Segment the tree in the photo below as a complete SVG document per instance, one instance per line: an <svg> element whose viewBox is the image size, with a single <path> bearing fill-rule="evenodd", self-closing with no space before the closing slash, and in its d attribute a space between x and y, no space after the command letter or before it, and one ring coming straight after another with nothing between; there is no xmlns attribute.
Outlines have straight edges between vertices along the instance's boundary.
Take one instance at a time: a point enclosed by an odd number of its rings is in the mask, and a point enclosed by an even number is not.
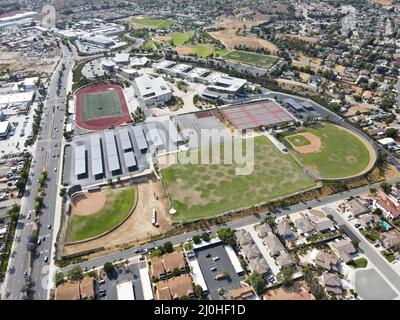
<svg viewBox="0 0 400 320"><path fill-rule="evenodd" d="M381 189L387 194L389 194L391 192L392 186L392 185L386 182L382 182L380 185Z"/></svg>
<svg viewBox="0 0 400 320"><path fill-rule="evenodd" d="M60 197L64 197L64 196L66 193L66 188L61 188L59 194Z"/></svg>
<svg viewBox="0 0 400 320"><path fill-rule="evenodd" d="M204 242L209 242L210 240L210 234L208 232L204 232L201 236L202 240L206 241Z"/></svg>
<svg viewBox="0 0 400 320"><path fill-rule="evenodd" d="M268 224L269 226L274 227L275 225L275 223L276 217L271 215L269 215L264 219L264 223Z"/></svg>
<svg viewBox="0 0 400 320"><path fill-rule="evenodd" d="M394 128L388 128L387 130L386 128L385 135L388 137L395 139L398 137L398 129Z"/></svg>
<svg viewBox="0 0 400 320"><path fill-rule="evenodd" d="M67 278L72 281L79 281L83 279L83 274L82 269L78 266L76 266L69 270L67 274Z"/></svg>
<svg viewBox="0 0 400 320"><path fill-rule="evenodd" d="M192 237L193 243L196 244L200 244L201 242L201 237L198 235L196 235Z"/></svg>
<svg viewBox="0 0 400 320"><path fill-rule="evenodd" d="M103 267L103 269L106 274L110 274L113 271L114 267L112 263L110 262L106 262Z"/></svg>
<svg viewBox="0 0 400 320"><path fill-rule="evenodd" d="M66 281L64 279L64 274L61 272L56 272L55 277L55 282L56 286L58 286Z"/></svg>
<svg viewBox="0 0 400 320"><path fill-rule="evenodd" d="M203 292L204 292L203 288L199 285L195 285L194 290L194 294L197 299L201 299L203 296Z"/></svg>
<svg viewBox="0 0 400 320"><path fill-rule="evenodd" d="M287 288L291 287L292 286L294 281L293 278L293 274L294 272L293 267L289 267L282 269L277 275L277 281L282 283L283 286Z"/></svg>
<svg viewBox="0 0 400 320"><path fill-rule="evenodd" d="M262 276L257 272L253 272L249 277L248 279L256 294L259 295L262 293L265 287L265 282Z"/></svg>
<svg viewBox="0 0 400 320"><path fill-rule="evenodd" d="M232 229L228 228L222 228L218 230L217 234L220 240L225 244L230 245L234 245L235 243L234 231Z"/></svg>
<svg viewBox="0 0 400 320"><path fill-rule="evenodd" d="M174 251L174 249L172 243L169 241L168 241L164 243L164 248L167 253L170 253Z"/></svg>
<svg viewBox="0 0 400 320"><path fill-rule="evenodd" d="M374 214L379 215L377 216L382 216L383 213L381 209L379 208L377 208L374 210Z"/></svg>
<svg viewBox="0 0 400 320"><path fill-rule="evenodd" d="M180 269L176 267L176 268L173 269L173 276L176 277L181 275L181 273Z"/></svg>

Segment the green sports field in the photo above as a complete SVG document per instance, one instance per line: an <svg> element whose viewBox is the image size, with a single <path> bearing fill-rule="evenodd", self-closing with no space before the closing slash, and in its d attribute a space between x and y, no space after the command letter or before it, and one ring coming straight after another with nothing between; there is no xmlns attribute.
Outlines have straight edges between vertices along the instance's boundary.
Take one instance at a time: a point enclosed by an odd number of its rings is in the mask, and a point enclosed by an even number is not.
<svg viewBox="0 0 400 320"><path fill-rule="evenodd" d="M175 22L171 20L165 19L157 19L148 17L144 17L142 18L136 18L132 19L132 22L137 25L141 27L150 28L163 29L167 29L171 27Z"/></svg>
<svg viewBox="0 0 400 320"><path fill-rule="evenodd" d="M173 45L178 46L178 45L182 45L187 41L193 37L194 33L192 32L185 32L183 33L176 33L170 34Z"/></svg>
<svg viewBox="0 0 400 320"><path fill-rule="evenodd" d="M108 92L89 93L83 94L82 117L83 121L94 120L113 116L117 116L123 114L122 109L118 95L115 91L106 91Z"/></svg>
<svg viewBox="0 0 400 320"><path fill-rule="evenodd" d="M101 234L113 228L126 218L129 214L134 205L135 199L135 189L131 187L126 188L114 189L103 191L105 193L106 201L104 207L93 215L85 215L73 214L69 222L67 230L67 241L70 242L87 239Z"/></svg>
<svg viewBox="0 0 400 320"><path fill-rule="evenodd" d="M267 202L271 200L287 196L302 190L315 186L315 182L304 174L303 170L291 156L283 154L264 136L254 138L254 171L248 175L236 175L235 169L244 166L233 164L184 164L180 163L174 164L162 170L162 174L172 205L178 212L172 216L172 220L180 222L195 220L217 215L230 210ZM224 145L218 145L213 148L221 148L221 154L223 154Z"/></svg>
<svg viewBox="0 0 400 320"><path fill-rule="evenodd" d="M270 66L278 60L278 58L274 56L259 54L251 52L233 50L223 55L223 59L235 61L255 66L264 67L268 67Z"/></svg>
<svg viewBox="0 0 400 320"><path fill-rule="evenodd" d="M365 170L370 166L371 157L376 157L372 148L362 140L347 130L335 125L326 123L319 128L306 128L301 132L308 132L320 138L321 146L319 151L310 153L301 153L295 152L295 156L310 169L320 178L334 179L350 177L359 174ZM296 135L286 137L291 143Z"/></svg>

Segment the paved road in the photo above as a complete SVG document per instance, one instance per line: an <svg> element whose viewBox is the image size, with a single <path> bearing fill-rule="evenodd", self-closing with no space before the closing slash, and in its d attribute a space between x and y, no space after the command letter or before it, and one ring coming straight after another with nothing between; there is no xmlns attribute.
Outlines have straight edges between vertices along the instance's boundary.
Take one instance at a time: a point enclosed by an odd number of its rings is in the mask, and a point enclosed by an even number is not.
<svg viewBox="0 0 400 320"><path fill-rule="evenodd" d="M21 287L25 284L25 272L29 273L34 284L31 299L47 300L48 291L49 271L49 263L43 260L47 256L51 261L54 250L53 243L53 227L55 218L58 182L61 159L61 146L64 123L64 113L66 93L69 72L72 68L76 56L75 47L71 53L65 46L61 45L63 55L49 83L40 133L33 156L33 163L26 191L23 198L20 218L12 251L13 255L9 263L9 268L5 281L5 298L15 300L22 299ZM29 264L29 255L27 249L28 237L32 231L32 221L26 218L28 211L34 207L38 184L38 177L45 169L48 173L45 190L44 206L40 214L40 230L39 237L42 241L38 248L30 271ZM65 67L61 80L60 95L57 95L57 85L61 68L64 63Z"/></svg>
<svg viewBox="0 0 400 320"><path fill-rule="evenodd" d="M353 231L353 234L359 242L360 240L359 247L364 253L367 257L379 270L389 281L396 289L400 291L400 275L394 271L392 267L388 263L386 259L379 253L377 251L358 231ZM324 206L323 211L328 214L332 214L335 221L339 226L346 226L352 230L350 223L345 220L337 211L332 209L333 208L325 207Z"/></svg>
<svg viewBox="0 0 400 320"><path fill-rule="evenodd" d="M249 216L223 224L196 231L189 232L171 237L128 249L116 252L79 263L74 265L70 265L61 269L62 272L66 272L74 266L78 266L89 269L101 266L103 266L105 262L110 262L118 260L124 260L136 255L135 250L147 249L153 247L157 247L167 241L171 241L175 245L183 242L204 231L215 232L222 227L228 227L234 229L243 227L247 225L263 221L266 215L264 214ZM380 184L373 184L375 185L370 185L322 198L306 203L302 203L276 210L272 213L277 217L304 210L310 207L317 207L327 205L353 196L354 197L369 191L370 188L378 188ZM395 182L400 181L399 179L390 182Z"/></svg>

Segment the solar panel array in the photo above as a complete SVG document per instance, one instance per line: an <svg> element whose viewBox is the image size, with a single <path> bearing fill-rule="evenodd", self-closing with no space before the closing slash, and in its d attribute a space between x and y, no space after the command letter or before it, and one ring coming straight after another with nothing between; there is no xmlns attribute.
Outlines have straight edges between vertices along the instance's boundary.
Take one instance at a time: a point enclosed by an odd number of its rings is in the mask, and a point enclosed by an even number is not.
<svg viewBox="0 0 400 320"><path fill-rule="evenodd" d="M165 128L169 131L168 132L170 138L174 143L178 144L183 142L182 138L178 131L175 123L170 119L169 119L164 122L164 124Z"/></svg>
<svg viewBox="0 0 400 320"><path fill-rule="evenodd" d="M146 150L148 149L148 145L144 134L143 131L142 126L137 126L132 127L133 129L134 135L139 148L141 151Z"/></svg>
<svg viewBox="0 0 400 320"><path fill-rule="evenodd" d="M103 170L102 159L101 145L100 136L99 134L91 134L90 137L91 158L92 170L92 175L96 176L97 175L104 174Z"/></svg>
<svg viewBox="0 0 400 320"><path fill-rule="evenodd" d="M113 131L105 131L104 133L106 146L108 163L108 167L111 172L116 171L121 169L120 166L115 138L114 133Z"/></svg>
<svg viewBox="0 0 400 320"><path fill-rule="evenodd" d="M121 143L122 149L125 151L132 151L132 145L129 134L128 129L129 128L123 128L118 130L119 135Z"/></svg>
<svg viewBox="0 0 400 320"><path fill-rule="evenodd" d="M289 99L285 99L282 101L286 103L287 104L288 104L297 111L299 111L303 110L303 106L298 102L295 100L291 98L287 98Z"/></svg>
<svg viewBox="0 0 400 320"><path fill-rule="evenodd" d="M256 128L261 126L265 126L267 127L293 121L296 121L289 113L276 103L270 100L269 100L246 104L220 109L224 115L232 124L235 128L240 130Z"/></svg>
<svg viewBox="0 0 400 320"><path fill-rule="evenodd" d="M163 147L163 145L164 145L159 132L154 122L152 122L147 124L146 124L150 138L154 146L154 147L159 148Z"/></svg>
<svg viewBox="0 0 400 320"><path fill-rule="evenodd" d="M86 159L85 155L86 151L86 147L83 145L79 146L77 146L75 150L75 171L74 169L75 175L81 175L86 173Z"/></svg>

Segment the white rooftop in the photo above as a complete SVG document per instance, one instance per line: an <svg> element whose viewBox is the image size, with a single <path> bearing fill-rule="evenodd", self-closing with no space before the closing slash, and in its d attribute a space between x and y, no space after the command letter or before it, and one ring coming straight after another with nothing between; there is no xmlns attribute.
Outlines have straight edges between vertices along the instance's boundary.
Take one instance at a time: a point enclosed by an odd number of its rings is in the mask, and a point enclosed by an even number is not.
<svg viewBox="0 0 400 320"><path fill-rule="evenodd" d="M171 89L169 88L164 80L161 76L156 78L151 78L146 75L142 76L135 79L135 82L140 94L143 98L151 98L169 93L171 93Z"/></svg>
<svg viewBox="0 0 400 320"><path fill-rule="evenodd" d="M114 58L112 59L117 63L125 63L129 62L129 54L127 53L122 53L120 54L116 54Z"/></svg>
<svg viewBox="0 0 400 320"><path fill-rule="evenodd" d="M16 92L18 93L13 93L0 95L0 105L14 104L18 104L22 103L31 102L33 99L34 92Z"/></svg>
<svg viewBox="0 0 400 320"><path fill-rule="evenodd" d="M4 134L6 133L8 128L10 124L10 122L8 121L3 121L1 122L0 123L0 134Z"/></svg>
<svg viewBox="0 0 400 320"><path fill-rule="evenodd" d="M131 281L125 281L127 282L123 282L116 285L117 292L117 296L118 300L135 300L134 292L133 289L133 285Z"/></svg>

